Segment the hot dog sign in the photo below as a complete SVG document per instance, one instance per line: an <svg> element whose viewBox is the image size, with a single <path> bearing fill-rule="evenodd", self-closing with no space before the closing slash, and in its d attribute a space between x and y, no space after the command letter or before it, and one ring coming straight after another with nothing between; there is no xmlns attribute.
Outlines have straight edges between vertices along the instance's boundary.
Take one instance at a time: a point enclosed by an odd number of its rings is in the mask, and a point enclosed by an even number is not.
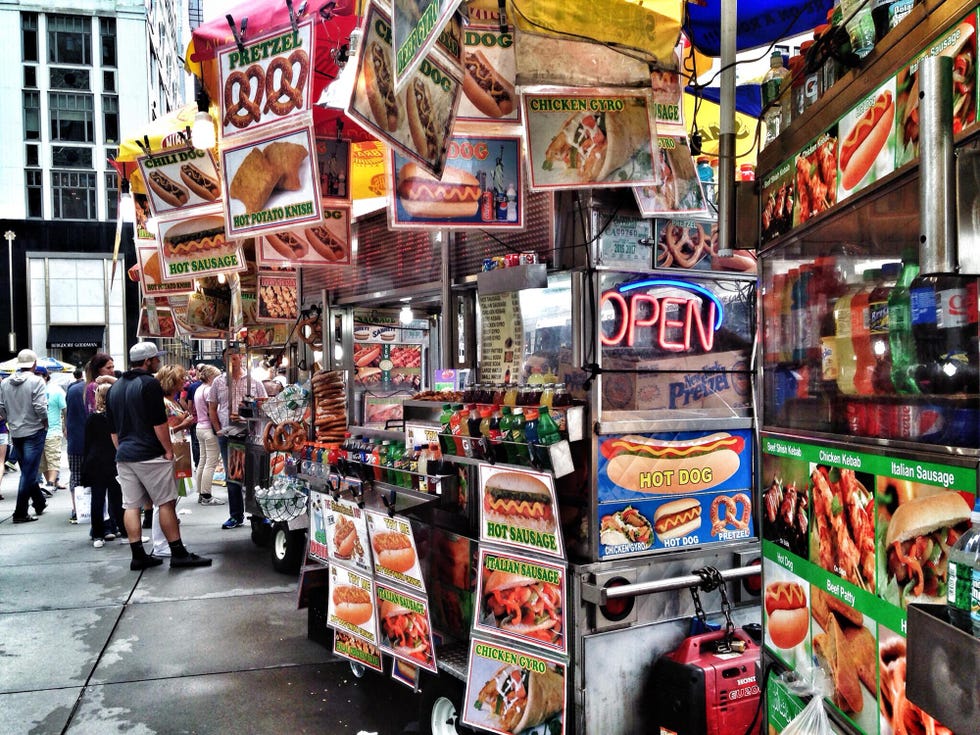
<svg viewBox="0 0 980 735"><path fill-rule="evenodd" d="M755 535L752 513L752 433L746 429L711 433L691 432L604 436L601 441L598 466L599 534L599 557L607 558L745 539Z"/></svg>

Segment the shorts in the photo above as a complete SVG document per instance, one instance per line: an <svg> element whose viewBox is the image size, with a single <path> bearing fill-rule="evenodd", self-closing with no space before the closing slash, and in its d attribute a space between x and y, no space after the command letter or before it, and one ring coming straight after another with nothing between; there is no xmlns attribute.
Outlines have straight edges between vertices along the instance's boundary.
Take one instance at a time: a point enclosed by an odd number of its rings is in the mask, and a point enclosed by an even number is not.
<svg viewBox="0 0 980 735"><path fill-rule="evenodd" d="M5 446L9 444L9 432L2 432L0 435L0 446Z"/></svg>
<svg viewBox="0 0 980 735"><path fill-rule="evenodd" d="M156 507L177 499L178 494L172 461L162 456L153 459L137 462L117 462L118 479L122 490L124 509L141 508L151 502Z"/></svg>
<svg viewBox="0 0 980 735"><path fill-rule="evenodd" d="M61 461L62 435L59 430L53 432L49 431L46 436L45 442L40 464L40 470L42 473L51 471L58 472Z"/></svg>

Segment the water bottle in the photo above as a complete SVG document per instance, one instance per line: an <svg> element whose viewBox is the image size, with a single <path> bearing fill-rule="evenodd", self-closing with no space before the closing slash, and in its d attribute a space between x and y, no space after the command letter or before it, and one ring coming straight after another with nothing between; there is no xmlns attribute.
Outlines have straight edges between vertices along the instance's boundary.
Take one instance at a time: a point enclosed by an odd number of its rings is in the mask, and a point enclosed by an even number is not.
<svg viewBox="0 0 980 735"><path fill-rule="evenodd" d="M971 528L959 538L949 551L948 568L947 607L950 621L957 627L980 638L980 497L977 497L971 516Z"/></svg>
<svg viewBox="0 0 980 735"><path fill-rule="evenodd" d="M789 70L784 66L781 52L774 50L770 57L770 69L763 78L762 87L762 100L764 112L763 118L765 125L765 135L763 146L768 144L777 138L781 131L782 123L781 91L785 88L789 91L789 85L784 83L790 76Z"/></svg>
<svg viewBox="0 0 980 735"><path fill-rule="evenodd" d="M873 50L876 38L874 21L870 5L866 0L840 0L840 5L853 52L860 58L864 58Z"/></svg>
<svg viewBox="0 0 980 735"><path fill-rule="evenodd" d="M881 274L880 269L868 269L863 272L862 288L851 300L851 338L854 357L854 372L852 377L856 394L869 397L873 391L873 376L875 361L871 342L869 308L870 298L876 287Z"/></svg>

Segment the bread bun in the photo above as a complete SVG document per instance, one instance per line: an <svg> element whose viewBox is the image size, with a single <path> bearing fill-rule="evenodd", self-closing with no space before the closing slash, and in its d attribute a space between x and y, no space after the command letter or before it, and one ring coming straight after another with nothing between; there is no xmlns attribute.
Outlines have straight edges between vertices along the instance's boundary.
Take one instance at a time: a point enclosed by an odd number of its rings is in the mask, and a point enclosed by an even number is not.
<svg viewBox="0 0 980 735"><path fill-rule="evenodd" d="M654 529L660 539L681 538L698 530L702 523L702 511L700 502L694 498L683 498L662 504L654 513Z"/></svg>
<svg viewBox="0 0 980 735"><path fill-rule="evenodd" d="M486 483L487 489L494 488L515 491L535 496L535 500L542 502L550 502L550 494L546 485L535 476L519 472L499 472L491 476Z"/></svg>
<svg viewBox="0 0 980 735"><path fill-rule="evenodd" d="M764 599L764 607L768 618L767 629L773 644L782 649L791 649L803 641L809 628L809 616L805 591L801 585L794 582L778 581L767 584Z"/></svg>
<svg viewBox="0 0 980 735"><path fill-rule="evenodd" d="M396 189L397 197L402 206L410 216L424 218L455 218L462 219L475 216L479 210L481 193L478 180L467 171L449 166L444 169L442 178L438 179L416 163L408 162L398 170Z"/></svg>
<svg viewBox="0 0 980 735"><path fill-rule="evenodd" d="M897 541L907 541L941 528L955 526L970 519L971 509L968 503L959 493L952 491L945 491L937 494L916 498L899 505L889 523L886 538L886 547Z"/></svg>

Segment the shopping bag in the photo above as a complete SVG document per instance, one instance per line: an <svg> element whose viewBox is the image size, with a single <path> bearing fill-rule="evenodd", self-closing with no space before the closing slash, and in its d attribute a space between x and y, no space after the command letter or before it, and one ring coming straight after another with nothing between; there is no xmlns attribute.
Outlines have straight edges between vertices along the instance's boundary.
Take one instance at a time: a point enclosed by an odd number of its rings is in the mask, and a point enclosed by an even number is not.
<svg viewBox="0 0 980 735"><path fill-rule="evenodd" d="M81 486L75 486L73 490L74 497L76 518L79 524L85 525L91 523L91 514L92 492L91 487Z"/></svg>
<svg viewBox="0 0 980 735"><path fill-rule="evenodd" d="M191 447L189 442L185 440L181 440L172 442L174 462L174 477L179 480L192 477Z"/></svg>

